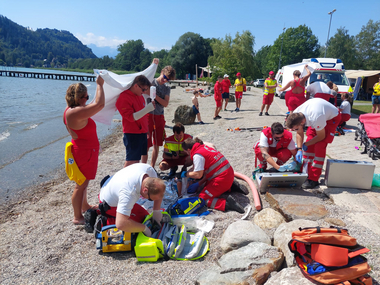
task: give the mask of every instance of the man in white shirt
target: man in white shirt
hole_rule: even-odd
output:
[[[321,98],[327,100],[325,101],[329,101],[329,99],[333,97],[332,91],[334,90],[330,89],[326,83],[319,81],[318,81],[310,84],[307,88],[307,99],[312,98]]]
[[[319,185],[318,181],[321,174],[326,154],[327,144],[333,141],[336,129],[341,120],[341,116],[337,108],[325,100],[319,98],[315,98],[307,101],[293,111],[295,112],[289,116],[286,122],[288,128],[297,131],[297,149],[296,160],[300,162],[302,161],[302,155],[304,160],[308,162],[308,178],[302,186],[305,189],[310,189]],[[303,127],[308,125],[309,127],[306,133],[307,139],[304,144],[304,136]]]
[[[106,211],[106,216],[115,217],[115,224],[117,228],[126,232],[143,232],[147,236],[151,235],[150,229],[141,223],[141,213],[149,214],[140,206],[136,203],[141,196],[154,202],[153,211],[153,217],[159,224],[162,216],[160,209],[166,187],[163,181],[157,177],[155,170],[147,164],[140,163],[136,163],[122,169],[116,173],[105,182],[102,187],[99,196],[99,200],[110,207]]]

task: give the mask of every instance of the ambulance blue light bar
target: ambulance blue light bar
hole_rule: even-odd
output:
[[[315,58],[311,58],[311,60],[309,61],[313,62],[318,63],[318,60]]]

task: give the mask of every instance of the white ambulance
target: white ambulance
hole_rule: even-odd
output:
[[[298,69],[302,73],[306,64],[314,70],[312,74],[306,83],[306,87],[313,82],[320,81],[327,83],[328,81],[332,81],[334,83],[338,86],[338,106],[341,100],[340,95],[348,92],[352,92],[352,87],[351,89],[350,83],[345,74],[345,70],[343,62],[339,59],[329,58],[311,58],[309,59],[303,59],[302,63],[293,64],[282,67],[276,74],[276,79],[278,83],[278,87],[276,89],[276,95],[283,99],[285,98],[285,93],[291,89],[289,87],[286,91],[280,92],[278,90],[281,86],[285,86],[289,81],[293,80],[293,72]]]

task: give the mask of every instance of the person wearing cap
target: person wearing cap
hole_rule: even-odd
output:
[[[225,74],[222,83],[223,91],[222,96],[222,100],[226,101],[225,102],[224,112],[228,110],[226,109],[229,99],[229,89],[231,85],[228,74]]]
[[[271,104],[272,104],[275,92],[275,88],[277,87],[277,82],[273,71],[270,71],[269,73],[269,77],[265,80],[264,85],[265,89],[264,93],[263,100],[260,113],[259,112],[259,116],[262,116],[263,111],[266,105],[266,110],[265,115],[269,116],[269,115],[268,111]]]
[[[234,85],[236,87],[235,92],[236,103],[236,107],[235,111],[239,112],[238,111],[240,110],[242,95],[243,97],[243,92],[246,86],[246,82],[245,78],[241,78],[241,73],[239,71],[236,75],[237,78]]]

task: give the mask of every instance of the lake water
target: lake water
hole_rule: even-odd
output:
[[[71,140],[62,119],[63,113],[66,107],[65,94],[69,85],[79,81],[6,77],[0,76],[0,101],[2,105],[0,109],[0,203],[4,202],[7,198],[29,186],[49,180],[56,177],[57,169],[64,167],[64,149],[66,142]],[[115,123],[110,126],[97,123],[98,138],[101,139],[110,134]],[[87,86],[90,98],[88,102],[94,97],[96,89],[96,82],[81,82]],[[69,73],[59,71],[19,68],[15,70],[24,71],[48,72],[57,73]],[[114,118],[120,119],[120,115],[116,114]],[[68,72],[72,74],[79,74],[74,72]]]

